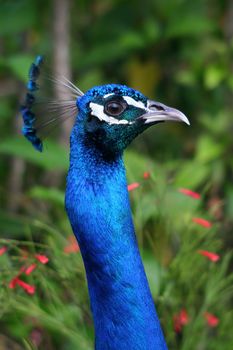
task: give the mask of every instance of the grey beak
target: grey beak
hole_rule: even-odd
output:
[[[161,103],[152,100],[148,100],[147,107],[147,112],[139,117],[141,118],[139,119],[143,119],[145,124],[148,124],[153,123],[159,121],[174,121],[183,122],[189,125],[190,125],[190,123],[187,117],[180,111],[174,108],[169,107]]]

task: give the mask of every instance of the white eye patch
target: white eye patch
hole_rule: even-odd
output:
[[[132,98],[133,97],[127,96],[123,96],[123,98],[127,103],[127,104],[138,108],[145,109],[145,106],[143,102],[141,101],[137,101]]]
[[[122,96],[123,98],[127,103],[129,105],[139,108],[144,109],[145,107],[144,103],[141,101],[137,101],[132,98],[133,97],[127,96]],[[114,95],[114,93],[109,93],[105,95],[102,97],[107,98]]]
[[[129,121],[124,119],[120,120],[117,119],[104,113],[104,106],[91,102],[89,106],[91,110],[91,115],[96,116],[100,121],[104,121],[111,125],[115,125],[126,124],[130,125],[134,123],[134,121]],[[128,105],[133,106],[137,108],[145,109],[146,108],[143,102],[139,101],[135,101],[132,97],[128,96],[122,96]],[[110,96],[114,95],[114,93],[109,93],[104,96],[104,98],[108,98]]]
[[[107,98],[114,95],[114,93],[109,93],[105,95],[102,97]]]
[[[119,120],[111,116],[106,115],[104,112],[104,106],[91,102],[89,106],[91,110],[91,115],[96,116],[100,121],[104,121],[111,125],[116,124],[114,125],[125,124],[132,124],[135,122],[124,120],[126,119]]]

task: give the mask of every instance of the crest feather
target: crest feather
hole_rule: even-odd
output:
[[[77,107],[76,102],[78,98],[84,95],[84,93],[70,81],[64,77],[54,77],[44,76],[45,87],[42,89],[41,82],[41,77],[43,77],[41,70],[44,63],[44,58],[41,56],[37,56],[29,69],[29,78],[26,86],[27,90],[24,101],[20,108],[20,112],[23,119],[22,133],[32,144],[36,150],[42,152],[43,148],[42,139],[57,125],[63,122],[67,119],[73,117],[77,114]],[[51,84],[56,85],[56,89],[60,90],[61,96],[65,97],[58,100],[40,97],[39,92],[43,94]]]

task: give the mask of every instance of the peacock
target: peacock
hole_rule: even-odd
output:
[[[125,149],[137,136],[151,126],[164,121],[180,121],[190,124],[187,118],[182,112],[158,102],[149,99],[140,92],[125,85],[111,84],[96,86],[84,93],[69,81],[64,79],[53,79],[71,92],[71,97],[67,100],[48,103],[48,107],[56,105],[58,111],[63,107],[69,113],[75,111],[76,116],[70,139],[70,162],[66,185],[65,206],[68,217],[74,233],[78,241],[85,267],[91,306],[95,330],[95,350],[165,350],[167,347],[156,311],[140,255],[133,223],[127,186],[126,173],[122,156]],[[43,145],[39,133],[43,126],[50,125],[58,116],[54,117],[53,113],[47,115],[48,120],[44,124],[39,121],[40,116],[33,111],[36,104],[36,92],[39,88],[38,79],[43,61],[42,57],[38,56],[30,68],[25,101],[21,107],[21,113],[24,123],[21,131],[37,150],[42,151]]]

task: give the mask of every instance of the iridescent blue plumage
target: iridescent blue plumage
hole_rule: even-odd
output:
[[[79,243],[86,271],[87,278],[95,329],[95,350],[166,350],[167,348],[156,312],[139,252],[133,224],[127,187],[126,175],[122,156],[125,149],[135,137],[150,126],[162,121],[171,120],[188,122],[187,118],[177,110],[166,106],[161,103],[150,100],[140,92],[126,86],[114,84],[110,84],[93,88],[83,94],[72,84],[72,89],[79,93],[76,102],[77,115],[70,139],[70,164],[67,180],[65,203],[68,216],[74,233]],[[33,126],[34,116],[30,109],[31,100],[29,95],[27,110],[23,110],[24,123],[26,127],[26,136],[33,144],[37,148]],[[35,88],[32,82],[36,83],[37,71],[33,65],[30,73],[31,89]],[[36,68],[40,63],[35,61]]]
[[[77,101],[79,112],[71,136],[70,167],[67,179],[66,200],[66,209],[74,232],[79,242],[86,270],[96,335],[95,350],[127,350],[131,349],[144,350],[163,350],[167,349],[148,284],[138,248],[132,220],[125,170],[122,155],[124,148],[141,132],[146,128],[142,118],[146,108],[148,100],[144,95],[137,91],[121,85],[111,84],[91,89]],[[122,103],[125,98],[129,103],[118,121],[126,120],[125,124],[117,124],[116,115],[109,122],[101,120],[102,108],[97,107],[107,103],[111,104],[113,100]]]
[[[35,60],[32,64],[29,71],[29,79],[27,84],[27,88],[28,92],[26,94],[25,100],[23,104],[20,108],[20,111],[22,115],[24,124],[23,123],[22,131],[23,135],[30,141],[36,150],[42,152],[43,147],[42,143],[40,139],[37,135],[36,129],[34,125],[35,119],[35,115],[31,109],[33,106],[35,101],[35,97],[34,95],[35,91],[39,89],[37,82],[40,74],[40,68],[43,61],[43,56],[37,56]]]

